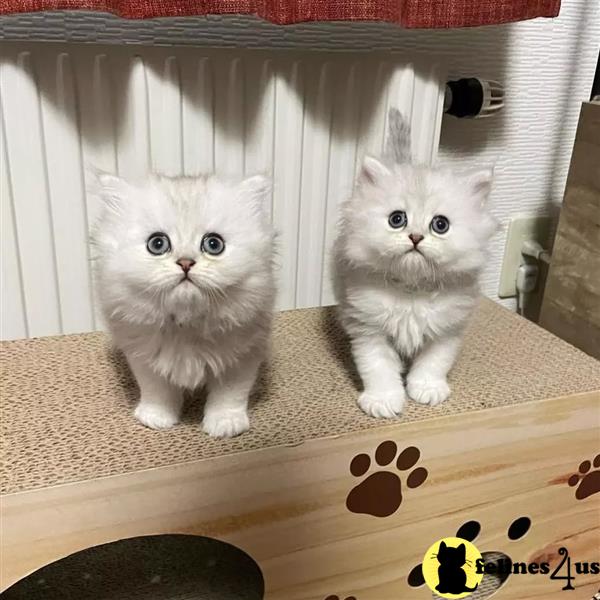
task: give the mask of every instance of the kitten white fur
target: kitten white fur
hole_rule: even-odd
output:
[[[94,235],[97,289],[102,310],[116,344],[125,354],[140,387],[140,399],[134,414],[145,426],[158,429],[171,427],[179,421],[183,400],[183,391],[205,385],[208,391],[203,422],[203,430],[211,436],[228,437],[237,435],[250,428],[247,408],[248,396],[267,348],[275,293],[273,271],[274,237],[265,208],[269,182],[259,175],[238,183],[224,181],[214,176],[171,178],[153,175],[142,183],[134,184],[108,174],[97,174],[96,192],[105,204]],[[155,256],[146,248],[149,237],[158,232],[166,234],[170,241],[170,251]],[[218,256],[201,250],[203,237],[212,233],[220,234],[226,247]]]
[[[357,402],[364,412],[374,417],[391,418],[401,413],[407,395],[418,403],[434,406],[446,400],[450,393],[447,375],[458,353],[464,328],[478,298],[478,276],[486,258],[485,250],[488,240],[496,229],[496,223],[486,206],[492,179],[491,169],[460,176],[450,170],[396,162],[404,153],[405,140],[392,140],[398,151],[388,151],[386,162],[366,157],[353,196],[343,204],[339,232],[334,248],[334,278],[341,322],[351,339],[353,356],[364,387]],[[431,226],[432,218],[444,215],[451,224],[446,234],[435,233]],[[387,222],[393,211],[405,211],[407,224],[395,229]],[[398,112],[389,116],[397,132],[404,132],[407,128],[397,127]],[[406,363],[411,363],[406,379],[406,392],[402,377]],[[408,237],[412,233],[417,245]]]

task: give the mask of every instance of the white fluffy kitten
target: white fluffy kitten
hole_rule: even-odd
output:
[[[478,296],[478,275],[485,261],[486,243],[496,229],[496,223],[485,207],[492,180],[491,169],[460,176],[448,169],[410,164],[410,132],[399,112],[391,111],[387,156],[383,161],[366,157],[353,196],[343,204],[340,228],[334,251],[336,291],[341,321],[351,339],[353,355],[364,389],[357,402],[364,412],[374,417],[393,417],[401,412],[407,395],[419,403],[434,406],[446,400],[450,393],[446,377],[459,351],[463,330]],[[406,392],[402,377],[405,361],[412,362],[406,378]]]
[[[275,291],[273,272],[273,234],[265,208],[269,182],[259,175],[236,184],[214,177],[174,178],[152,176],[140,184],[134,184],[108,174],[97,174],[97,192],[105,203],[95,234],[97,287],[103,312],[117,346],[124,352],[139,385],[141,396],[135,412],[137,419],[146,426],[158,429],[171,427],[179,421],[183,400],[183,390],[206,385],[208,393],[203,422],[203,430],[211,436],[226,437],[238,435],[250,428],[247,407],[249,393],[255,381],[258,368],[265,355],[270,329]]]

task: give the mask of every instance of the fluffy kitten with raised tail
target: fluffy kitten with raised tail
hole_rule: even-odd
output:
[[[275,294],[273,269],[274,239],[266,207],[269,181],[259,175],[236,183],[213,176],[171,178],[155,175],[138,184],[107,174],[97,173],[92,191],[103,200],[103,209],[93,237],[96,281],[101,308],[117,347],[123,351],[139,386],[141,395],[134,414],[141,423],[153,429],[167,429],[179,422],[183,401],[183,392],[204,386],[208,389],[202,428],[212,437],[231,437],[249,429],[248,397],[267,349]]]
[[[447,399],[450,393],[447,377],[460,348],[463,331],[479,295],[478,278],[486,259],[486,245],[498,226],[486,206],[492,180],[491,169],[459,174],[447,168],[418,165],[410,163],[410,130],[399,111],[390,112],[388,138],[385,155],[381,160],[371,157],[365,157],[352,197],[343,203],[338,235],[334,248],[334,281],[340,319],[351,340],[353,357],[364,387],[357,402],[365,413],[374,417],[391,418],[401,413],[407,396],[420,404],[435,406]],[[405,383],[402,376],[408,370]]]

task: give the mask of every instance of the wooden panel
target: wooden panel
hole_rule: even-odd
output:
[[[545,328],[599,359],[600,357],[600,104],[584,103],[582,107],[564,199],[552,255],[552,260],[547,280],[539,322]]]
[[[516,561],[548,560],[556,565],[558,547],[567,546],[573,561],[598,560],[600,489],[597,468],[590,468],[580,488],[570,486],[568,481],[584,460],[591,460],[599,453],[599,392],[487,410],[308,442],[299,446],[274,448],[7,496],[2,499],[2,586],[7,586],[41,566],[86,547],[133,536],[166,533],[187,533],[213,537],[233,544],[247,552],[260,566],[266,579],[266,600],[321,600],[331,594],[365,600],[429,599],[432,595],[425,587],[411,588],[406,575],[419,564],[427,548],[439,538],[454,535],[463,523],[476,519],[483,527],[475,543],[481,551],[501,550]],[[420,451],[419,464],[429,471],[425,483],[410,490],[404,480],[410,470],[398,471],[395,462],[380,468],[371,460],[370,474],[378,470],[401,476],[404,497],[379,488],[377,511],[392,513],[384,518],[347,510],[347,494],[369,476],[353,477],[348,466],[362,452],[374,457],[376,449],[384,441],[395,441],[398,450],[415,445]],[[562,583],[541,575],[513,575],[494,597],[502,600],[563,599]],[[577,591],[573,598],[588,599],[599,588],[600,575],[578,575],[573,583]],[[519,541],[507,540],[508,524],[522,515],[531,518],[531,530]],[[582,489],[591,493],[580,500]],[[370,488],[365,483],[357,495]]]

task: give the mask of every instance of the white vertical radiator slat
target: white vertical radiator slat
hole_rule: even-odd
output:
[[[246,122],[245,175],[263,174],[272,176],[273,168],[273,147],[275,103],[275,84],[272,59],[247,61],[245,81],[246,89],[245,103],[246,107]]]
[[[0,327],[2,337],[10,339],[28,337],[27,310],[25,303],[18,241],[16,233],[12,191],[10,181],[3,111],[0,96],[0,194],[2,199],[0,218],[0,231],[2,242],[2,250],[0,254],[1,267],[0,276],[0,300],[2,308]]]
[[[273,204],[273,223],[279,235],[279,308],[295,307],[296,293],[298,233],[302,164],[304,105],[304,77],[302,63],[294,61],[287,72],[278,72],[276,84],[274,171],[274,188],[275,200]]]
[[[412,135],[412,150],[415,157],[422,162],[428,163],[434,160],[437,154],[437,145],[431,145],[431,139],[439,139],[441,124],[441,119],[432,118],[432,115],[441,115],[443,111],[444,95],[444,87],[437,85],[440,75],[434,67],[431,71],[415,80],[415,88],[412,96],[420,103],[417,111],[413,105],[411,124],[413,131],[418,132],[418,135]]]
[[[245,172],[244,137],[244,121],[245,113],[244,98],[245,84],[243,74],[243,63],[239,57],[234,57],[230,59],[217,60],[217,70],[221,75],[216,77],[216,96],[215,113],[216,119],[215,152],[216,171],[225,175],[238,176]]]
[[[26,300],[29,335],[34,336],[50,335],[62,331],[62,325],[54,243],[55,231],[50,210],[47,171],[47,158],[41,111],[41,101],[32,53],[28,51],[20,51],[12,62],[2,65],[1,81],[5,131],[9,161],[14,213],[22,269],[23,289]],[[72,251],[85,252],[83,247]]]
[[[148,172],[152,163],[152,148],[150,144],[150,128],[147,69],[142,56],[133,56],[128,60],[115,64],[116,83],[115,88],[115,98],[120,94],[119,101],[114,104],[123,109],[117,108],[118,131],[117,136],[118,170],[120,174],[139,177]]]
[[[148,104],[148,114],[150,126],[150,144],[153,170],[169,175],[177,175],[183,172],[183,163],[182,103],[179,64],[177,58],[173,56],[169,56],[164,59],[160,59],[152,64],[146,64],[146,73]]]
[[[87,59],[73,61],[78,93],[78,108],[80,123],[80,139],[86,189],[89,183],[88,178],[90,173],[86,170],[90,167],[108,172],[118,172],[118,152],[117,119],[120,119],[122,114],[115,101],[111,62],[111,58],[102,52]],[[99,216],[101,208],[99,199],[85,194],[88,228],[81,234],[86,235]],[[91,319],[95,328],[99,327],[102,321],[99,309],[95,302],[95,284],[90,263],[90,283],[93,307]],[[89,256],[91,260],[92,253],[90,248]]]
[[[387,101],[389,92],[387,84],[389,78],[390,68],[387,62],[382,61],[369,60],[361,63],[361,83],[360,90],[361,98],[359,124],[359,133],[355,167],[355,174],[357,174],[363,157],[367,154],[377,154],[382,150],[384,141]]]
[[[81,122],[81,137],[85,159],[97,168],[114,173],[118,169],[116,125],[117,119],[121,117],[113,98],[114,87],[111,75],[111,67],[110,58],[105,54],[101,53],[93,57],[91,62],[84,60],[77,61],[74,65],[78,84],[79,102],[78,106]]]
[[[278,235],[279,309],[333,303],[329,254],[335,235],[339,203],[351,193],[356,172],[365,153],[381,153],[389,106],[397,106],[413,124],[413,151],[418,161],[431,162],[437,151],[443,102],[443,78],[434,65],[391,53],[381,54],[251,51],[178,48],[7,43],[0,50],[1,133],[2,269],[2,339],[92,330],[101,324],[94,303],[87,237],[101,207],[85,195],[86,165],[134,178],[144,176],[151,168],[170,175],[216,172],[236,177],[263,172],[273,178],[273,191],[268,207]]]
[[[201,173],[212,172],[215,166],[214,147],[214,76],[212,68],[212,63],[207,57],[203,57],[198,60],[194,57],[190,57],[184,64],[183,78],[182,123],[184,171],[190,175]]]
[[[325,221],[328,192],[329,160],[331,145],[331,120],[333,104],[332,99],[331,64],[327,62],[311,69],[311,79],[307,89],[306,108],[304,121],[302,167],[298,229],[296,294],[295,306],[300,308],[320,305],[322,270],[321,256],[323,252],[326,222]]]
[[[418,124],[413,122],[415,115],[414,107],[413,103],[415,99],[415,74],[412,63],[404,69],[394,71],[391,79],[388,100],[389,104],[396,106],[402,113],[410,118],[411,122],[411,128],[415,128]],[[388,115],[386,115],[386,129],[388,121]],[[414,146],[414,140],[412,145]]]
[[[45,145],[48,186],[52,219],[54,248],[62,327],[64,333],[80,332],[94,323],[90,271],[89,265],[88,224],[83,165],[79,134],[80,130],[76,94],[70,57],[65,53],[61,53],[56,58],[55,69],[40,72],[40,83],[44,93],[41,99]]]
[[[330,249],[334,241],[339,214],[339,203],[350,195],[352,191],[357,152],[356,142],[358,133],[360,108],[359,95],[360,80],[359,67],[356,63],[351,63],[336,73],[334,104],[335,109],[332,116],[331,147],[329,158],[329,166],[328,187],[325,212],[325,230],[324,249]],[[334,303],[334,297],[331,278],[331,258],[326,250],[321,256],[322,271],[320,304],[325,305]]]

